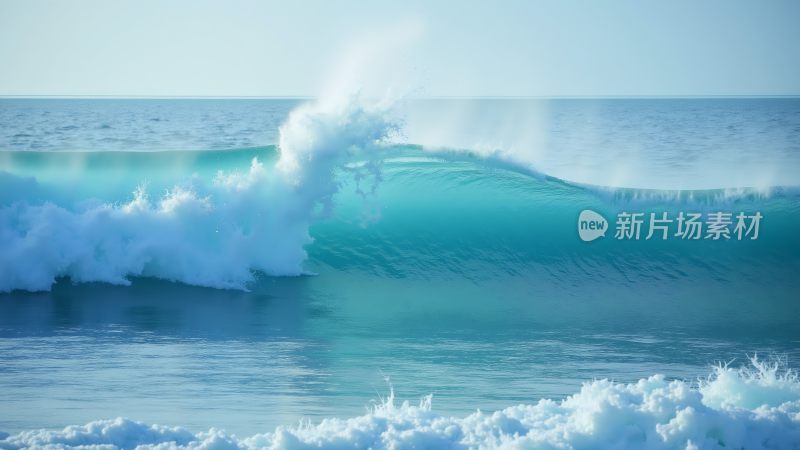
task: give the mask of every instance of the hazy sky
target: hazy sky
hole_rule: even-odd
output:
[[[381,41],[373,36],[395,29],[414,28],[413,44],[380,50],[383,62],[371,63],[411,73],[419,96],[771,95],[800,95],[800,1],[681,0],[677,1],[378,1],[230,1],[0,0],[0,95],[291,96],[318,96],[349,46]]]

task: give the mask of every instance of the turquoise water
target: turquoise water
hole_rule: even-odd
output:
[[[547,155],[528,159],[458,143],[420,142],[420,108],[440,118],[453,103],[407,107],[405,142],[381,139],[395,129],[392,115],[367,109],[313,110],[288,119],[297,102],[238,101],[3,101],[0,161],[0,236],[5,250],[0,262],[0,429],[10,434],[120,417],[200,431],[215,427],[246,437],[306,418],[357,417],[393,388],[398,398],[416,400],[432,393],[435,414],[459,417],[573,395],[594,378],[633,384],[656,373],[692,384],[717,362],[746,363],[748,354],[783,358],[782,369],[797,369],[800,358],[800,253],[798,180],[800,101],[716,100],[565,101],[548,104]],[[588,208],[613,221],[619,212],[760,212],[764,217],[757,240],[616,240],[611,234],[594,242],[581,242],[576,231],[578,214]],[[715,391],[702,391],[710,412],[730,415],[709,430],[697,424],[691,437],[713,435],[720,442],[738,442],[723,430],[738,428],[761,403],[792,413],[800,400],[797,381],[728,383],[721,377]],[[598,179],[635,147],[639,148],[635,173],[650,167],[654,189],[597,185]],[[734,174],[736,182],[695,190],[681,189],[687,173],[716,173],[709,160],[744,161],[752,179]],[[82,125],[44,139],[48,127],[31,120],[47,112]],[[158,139],[188,124],[200,123],[178,149],[163,152]],[[798,445],[796,418],[774,428],[750,428]],[[87,124],[107,123],[130,140],[109,147]],[[594,137],[577,143],[564,124],[586,128],[589,116]],[[575,167],[600,167],[590,178],[564,177],[572,158]],[[742,410],[709,407],[720,391]],[[243,149],[224,149],[228,140],[214,140],[215,123]],[[145,443],[137,426],[121,421],[126,438]],[[620,437],[622,425],[598,419],[596,426]],[[425,408],[390,417],[431,419]],[[380,429],[382,412],[373,410],[365,416]],[[168,127],[148,125],[155,109]],[[637,416],[628,422],[647,430],[651,422]],[[238,140],[240,126],[258,130]],[[608,400],[582,400],[591,409]],[[430,448],[444,447],[441,441],[425,441]],[[680,435],[670,448],[685,448]],[[513,101],[504,114],[520,111]],[[139,137],[147,126],[155,137]],[[763,187],[764,173],[776,177]],[[534,102],[526,111],[543,109]]]

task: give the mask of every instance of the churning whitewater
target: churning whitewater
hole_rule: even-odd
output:
[[[246,289],[257,271],[274,276],[301,275],[306,254],[304,247],[312,241],[308,229],[313,222],[330,214],[333,195],[339,190],[334,172],[355,158],[370,160],[379,145],[397,129],[384,110],[353,100],[340,104],[318,102],[301,106],[292,112],[280,131],[280,156],[273,166],[267,167],[255,156],[247,171],[218,171],[210,181],[197,176],[178,182],[157,199],[151,199],[144,185],[136,189],[131,200],[121,203],[82,199],[73,207],[54,203],[55,194],[48,195],[40,204],[26,201],[24,194],[41,190],[37,181],[5,173],[0,179],[4,191],[21,197],[7,198],[0,209],[0,239],[5,247],[0,257],[0,291],[25,290],[49,290],[58,277],[68,277],[74,282],[102,282],[128,285],[130,276],[145,276],[216,288]],[[377,182],[381,174],[377,163],[349,167],[349,171],[366,183]],[[13,188],[21,185],[26,188],[19,191]]]
[[[717,366],[709,377],[696,383],[668,380],[658,374],[629,385],[602,379],[585,383],[578,392],[560,401],[544,399],[534,404],[522,404],[491,413],[476,412],[465,417],[448,417],[437,414],[432,408],[432,397],[423,398],[417,407],[409,404],[395,405],[394,392],[362,416],[345,419],[326,419],[319,423],[303,423],[295,427],[278,427],[275,431],[241,438],[216,428],[196,434],[183,428],[143,423],[123,418],[67,427],[60,431],[32,430],[13,435],[0,435],[0,448],[11,450],[27,448],[68,449],[386,449],[651,449],[700,450],[723,449],[800,449],[800,381],[795,373],[775,362],[760,361],[754,357],[749,366],[738,368]]]

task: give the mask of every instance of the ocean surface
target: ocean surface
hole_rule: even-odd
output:
[[[484,100],[414,100],[386,106],[354,98],[337,104],[306,100],[128,99],[0,99],[0,448],[95,445],[208,448],[800,448],[800,201],[800,98]],[[708,223],[715,213],[730,213],[729,235],[714,239],[706,227],[697,240],[677,235],[677,216],[696,213]],[[615,235],[618,219],[629,213],[671,218],[668,230],[650,236],[646,219],[639,237]],[[591,210],[608,220],[606,235],[588,243],[579,238],[579,213]],[[761,218],[758,228],[735,229],[738,215]]]

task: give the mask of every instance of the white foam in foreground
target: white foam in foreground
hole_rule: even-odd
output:
[[[535,404],[515,406],[489,414],[477,412],[463,418],[442,416],[431,410],[431,398],[422,399],[419,406],[395,405],[392,396],[365,415],[348,419],[327,419],[316,425],[306,424],[295,427],[279,427],[273,432],[241,438],[217,429],[195,434],[182,428],[146,424],[122,418],[94,422],[81,426],[71,426],[59,431],[33,430],[0,439],[0,449],[38,448],[65,449],[73,448],[208,449],[455,449],[477,448],[539,449],[800,449],[800,382],[794,372],[753,359],[750,368],[717,367],[708,379],[696,384],[680,381],[667,381],[662,375],[655,375],[632,384],[622,384],[604,380],[586,383],[579,392],[562,401],[542,400]]]

